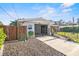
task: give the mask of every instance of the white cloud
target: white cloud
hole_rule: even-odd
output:
[[[67,8],[72,6],[76,3],[64,3],[62,4],[61,5],[62,8]]]
[[[72,10],[71,6],[72,6],[76,3],[64,3],[60,5],[61,10],[63,14],[69,14]]]
[[[70,9],[65,9],[61,11],[64,13],[68,13],[72,11],[72,9],[68,8]]]
[[[73,10],[71,9],[62,9],[60,14],[59,12],[58,14],[58,12],[55,8],[47,6],[48,7],[46,7],[42,9],[40,9],[39,13],[39,17],[42,17],[48,19],[52,19],[54,17],[63,17],[61,16],[66,15],[71,11]]]
[[[66,8],[72,6],[74,4],[62,4],[59,6],[62,7],[61,6],[65,8],[60,9],[62,8],[60,8],[58,9],[58,10],[52,7],[48,6],[42,7],[34,8],[35,10],[39,10],[38,17],[42,17],[48,19],[50,19],[58,17],[69,16],[69,15],[72,10],[71,8]],[[59,11],[60,11],[60,12],[59,13]]]
[[[42,9],[40,9],[39,14],[39,16],[45,18],[50,19],[54,16],[56,15],[56,10],[52,7],[46,6],[48,7],[46,7]]]

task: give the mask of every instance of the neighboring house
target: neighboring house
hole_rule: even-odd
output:
[[[57,25],[52,25],[55,24],[51,21],[53,20],[47,20],[40,17],[41,18],[30,18],[26,19],[22,18],[24,19],[19,19],[18,22],[19,25],[22,26],[26,26],[27,30],[27,37],[30,37],[29,32],[33,32],[32,37],[41,36],[47,35],[51,35],[53,31],[51,30],[53,27],[57,27]]]

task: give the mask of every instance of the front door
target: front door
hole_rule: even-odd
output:
[[[41,25],[41,34],[43,35],[47,35],[47,27],[49,26],[45,25]]]

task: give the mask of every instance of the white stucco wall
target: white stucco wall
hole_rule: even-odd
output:
[[[28,25],[27,23],[27,35],[29,38],[28,32],[31,31],[33,32],[33,36],[31,37],[35,37],[35,28],[33,23],[29,23]],[[30,25],[32,29],[29,29],[29,27]]]
[[[21,25],[26,26],[27,30],[27,37],[29,37],[29,36],[28,32],[31,31],[33,32],[33,36],[31,37],[35,37],[35,27],[34,23],[29,23],[31,22],[27,23],[24,23]],[[32,29],[29,29],[29,26],[32,26]]]

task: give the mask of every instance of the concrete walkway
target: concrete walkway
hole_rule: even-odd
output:
[[[37,37],[35,38],[45,43],[51,47],[66,55],[69,56],[79,56],[79,44],[68,41],[58,38],[57,38],[50,36],[47,36],[43,37]]]

